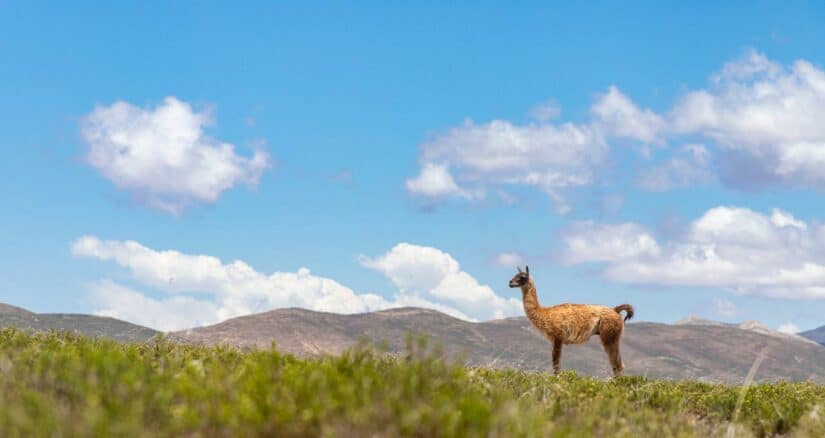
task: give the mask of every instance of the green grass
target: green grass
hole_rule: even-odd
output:
[[[224,347],[207,348],[176,345],[162,340],[140,346],[80,337],[68,333],[29,334],[9,328],[0,331],[0,437],[52,436],[565,436],[723,436],[732,424],[737,436],[761,436],[781,434],[796,436],[825,436],[825,387],[807,383],[776,383],[756,385],[746,390],[739,414],[734,413],[742,388],[693,382],[669,382],[630,377],[607,381],[579,377],[572,373],[553,375],[463,367],[448,360],[421,340],[411,340],[406,353],[396,359],[364,347],[352,349],[342,356],[315,360],[301,359],[272,350],[244,352]]]

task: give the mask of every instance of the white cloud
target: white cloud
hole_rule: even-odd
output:
[[[439,136],[423,146],[421,158],[422,173],[419,177],[407,181],[407,187],[411,194],[427,194],[422,190],[413,190],[423,185],[421,181],[424,175],[442,176],[435,170],[449,168],[453,170],[452,176],[439,178],[441,190],[430,190],[435,195],[453,194],[466,198],[467,189],[458,189],[453,178],[458,178],[459,183],[474,189],[468,191],[483,193],[488,185],[525,185],[538,187],[562,205],[561,189],[589,184],[593,179],[593,169],[602,162],[607,152],[607,146],[601,134],[591,127],[567,123],[562,125],[542,124],[515,125],[507,121],[496,120],[489,123],[479,125],[470,121]]]
[[[479,199],[492,186],[524,185],[538,188],[550,196],[562,213],[569,209],[565,197],[570,188],[592,185],[605,165],[613,140],[634,140],[647,159],[651,153],[650,146],[684,138],[701,139],[704,145],[694,144],[670,151],[672,155],[664,164],[644,171],[638,182],[643,188],[660,191],[712,182],[716,179],[729,186],[744,189],[773,187],[825,189],[825,111],[825,71],[808,61],[799,60],[787,66],[776,63],[756,51],[749,51],[741,58],[725,64],[710,80],[708,87],[688,92],[664,115],[639,106],[613,85],[599,96],[590,109],[590,120],[580,123],[555,122],[561,110],[554,100],[531,109],[532,122],[518,124],[505,120],[494,120],[487,123],[466,122],[438,135],[422,145],[419,160],[422,174],[407,181],[407,189],[412,195]]]
[[[435,198],[440,198],[452,196],[456,196],[469,199],[473,197],[471,194],[460,188],[456,184],[446,165],[439,165],[430,163],[426,163],[422,168],[420,174],[415,178],[406,181],[406,188],[410,194],[425,196]]]
[[[133,241],[105,241],[93,236],[84,236],[72,243],[72,251],[74,255],[112,261],[127,269],[138,283],[171,295],[168,299],[158,300],[109,281],[98,282],[92,289],[92,297],[99,313],[122,318],[161,329],[176,328],[190,324],[211,323],[238,316],[284,307],[300,307],[314,310],[341,313],[358,313],[402,306],[416,306],[436,309],[459,318],[471,320],[514,315],[520,307],[518,300],[505,300],[499,297],[487,286],[479,284],[472,276],[460,270],[457,262],[448,254],[437,249],[401,243],[391,252],[375,261],[362,257],[362,262],[385,273],[401,290],[390,300],[376,294],[358,293],[332,279],[312,275],[308,269],[302,268],[295,272],[260,273],[242,261],[226,263],[213,256],[186,254],[171,250],[157,251]],[[399,260],[418,253],[420,259]],[[407,275],[415,275],[414,279],[407,280]]]
[[[501,298],[489,286],[479,284],[475,278],[460,269],[460,265],[451,255],[436,248],[400,243],[382,256],[375,258],[361,257],[362,265],[385,274],[404,294],[444,303],[468,315],[481,320],[501,318],[520,314],[522,310],[521,300],[514,298]]]
[[[538,121],[519,125],[503,119],[479,124],[470,120],[439,135],[421,146],[420,163],[420,176],[406,180],[407,191],[412,195],[436,197],[452,196],[468,199],[480,199],[490,186],[499,187],[517,185],[535,187],[546,193],[556,204],[562,214],[568,210],[564,195],[566,189],[593,184],[597,171],[603,164],[609,151],[608,137],[632,138],[644,142],[656,140],[664,122],[661,117],[648,110],[640,109],[617,89],[612,86],[594,105],[591,112],[594,119],[589,123],[550,123],[560,112],[559,106],[552,102],[533,109],[533,117]]]
[[[727,299],[718,297],[714,297],[711,302],[712,306],[712,311],[717,315],[728,318],[736,316],[741,314],[741,310],[734,303]]]
[[[652,167],[642,172],[638,179],[638,183],[641,188],[652,191],[664,191],[712,182],[715,177],[710,167],[711,155],[705,146],[698,144],[689,144],[683,146],[677,154],[661,165]]]
[[[776,210],[769,216],[743,208],[717,207],[707,211],[704,215],[690,224],[683,235],[663,243],[650,241],[652,234],[639,224],[603,225],[590,224],[586,226],[572,229],[565,235],[565,259],[572,263],[605,262],[604,275],[609,280],[622,283],[718,287],[744,294],[750,293],[781,298],[825,299],[825,225],[807,224],[780,210]]]
[[[796,334],[800,332],[800,331],[799,327],[792,323],[788,322],[779,326],[777,330],[778,331],[782,333],[789,334]]]
[[[676,104],[670,115],[673,132],[683,134],[699,134],[715,141],[726,153],[720,154],[719,166],[724,182],[737,187],[756,187],[771,185],[825,189],[825,126],[825,72],[807,61],[799,60],[787,67],[774,63],[758,52],[749,51],[743,58],[726,64],[720,73],[714,77],[710,89],[690,92]]]
[[[185,296],[174,296],[161,300],[154,299],[134,290],[107,279],[94,283],[91,287],[91,299],[99,307],[94,313],[100,316],[106,316],[123,320],[164,331],[171,331],[206,325],[218,322],[218,310],[215,303],[203,300],[198,300]]]
[[[493,261],[496,265],[509,268],[512,268],[522,264],[524,260],[523,256],[517,252],[504,252],[495,256]]]
[[[625,95],[614,86],[610,86],[606,94],[602,95],[595,105],[590,110],[612,137],[621,137],[635,139],[647,143],[653,143],[661,140],[660,135],[666,127],[666,122],[661,116],[648,109],[641,109],[636,105]]]
[[[238,260],[225,264],[219,258],[203,255],[190,255],[171,250],[157,251],[133,241],[104,241],[92,236],[85,236],[73,242],[72,251],[76,255],[112,261],[130,270],[135,279],[142,284],[173,294],[196,293],[214,296],[219,320],[281,307],[302,307],[315,310],[345,313],[356,313],[385,308],[390,304],[379,295],[367,294],[359,295],[334,280],[312,275],[308,269],[302,268],[295,272],[278,272],[268,275],[258,272],[244,262]]]
[[[189,104],[168,96],[162,104],[154,108],[143,109],[121,101],[108,106],[99,106],[84,118],[82,125],[82,135],[89,147],[86,157],[87,162],[118,187],[128,191],[151,207],[177,214],[192,204],[215,202],[222,193],[238,184],[257,185],[260,175],[269,165],[269,155],[260,146],[250,158],[236,154],[234,145],[206,136],[203,129],[213,122],[210,112],[195,112]]]
[[[599,262],[615,261],[638,257],[655,256],[659,254],[660,250],[655,238],[642,227],[632,223],[616,225],[598,224],[591,221],[574,223],[563,238],[566,249],[564,255],[564,261],[569,264],[601,261]]]
[[[539,122],[547,122],[558,117],[561,113],[561,106],[554,100],[549,100],[530,109],[530,116]]]

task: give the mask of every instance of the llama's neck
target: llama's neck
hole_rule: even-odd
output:
[[[531,278],[526,285],[521,286],[523,294],[523,304],[525,312],[529,318],[540,308],[539,302],[537,297],[537,293],[535,285]]]

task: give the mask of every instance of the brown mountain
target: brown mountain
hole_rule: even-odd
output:
[[[403,350],[407,333],[412,332],[428,335],[441,344],[448,353],[464,355],[469,364],[496,367],[511,367],[529,370],[549,370],[551,345],[533,329],[525,318],[519,317],[480,323],[466,322],[435,311],[416,308],[402,308],[364,314],[343,315],[296,309],[284,309],[232,319],[216,325],[172,333],[169,337],[183,342],[209,344],[226,344],[243,347],[268,347],[274,342],[280,350],[300,355],[338,354],[362,339],[386,343],[391,353]],[[674,325],[640,322],[627,324],[622,351],[627,373],[665,379],[696,379],[740,384],[760,352],[765,356],[756,375],[756,380],[811,380],[825,384],[825,348],[809,341],[763,332],[763,328],[754,329],[753,324],[745,324],[745,328],[726,324],[693,322]],[[609,364],[596,338],[586,344],[563,349],[562,368],[600,377],[609,376]]]
[[[37,314],[24,309],[0,303],[0,327],[12,327],[29,330],[42,331],[53,329],[75,331],[88,336],[97,337],[107,337],[123,342],[143,342],[160,333],[149,328],[133,324],[113,318],[79,314]]]

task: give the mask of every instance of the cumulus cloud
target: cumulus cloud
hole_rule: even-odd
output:
[[[709,88],[690,92],[677,103],[670,114],[672,132],[680,134],[698,134],[715,141],[725,153],[719,155],[722,180],[735,187],[755,188],[772,184],[825,190],[825,125],[821,122],[825,116],[825,72],[808,61],[799,60],[787,67],[771,61],[761,53],[749,50],[743,58],[727,63],[718,74],[713,77]]]
[[[389,303],[377,294],[357,294],[334,280],[313,275],[306,267],[294,272],[276,272],[268,275],[257,271],[243,261],[238,260],[225,264],[218,258],[205,255],[191,255],[172,250],[159,251],[146,247],[135,241],[105,241],[93,236],[84,236],[74,242],[71,249],[75,255],[112,261],[128,269],[139,283],[173,294],[196,293],[213,297],[217,307],[217,319],[222,320],[233,317],[281,307],[302,307],[314,310],[347,313],[355,313],[386,308]]]
[[[522,308],[520,300],[513,298],[501,298],[489,286],[480,284],[469,274],[461,270],[459,264],[451,255],[436,248],[400,243],[385,254],[375,258],[362,257],[361,262],[363,266],[373,269],[384,274],[399,288],[402,295],[420,297],[444,303],[466,314],[482,320],[502,318],[519,314]]]
[[[444,198],[452,196],[456,196],[469,199],[474,197],[470,193],[458,187],[448,169],[446,165],[442,165],[426,163],[422,168],[418,176],[406,181],[406,187],[409,193],[434,198]]]
[[[615,86],[611,86],[601,97],[591,109],[591,111],[604,129],[613,137],[620,137],[636,139],[646,143],[653,143],[661,140],[660,136],[667,126],[663,117],[648,109],[641,109],[629,98],[620,91]]]
[[[796,334],[800,332],[800,330],[798,326],[792,323],[788,322],[779,326],[777,330],[782,333],[789,334]]]
[[[211,324],[218,322],[218,309],[216,304],[207,300],[199,300],[186,296],[173,296],[163,299],[156,299],[110,280],[104,279],[91,285],[91,298],[99,308],[94,313],[100,316],[106,316],[119,319],[163,331],[172,331]]]
[[[510,305],[514,300],[502,300],[487,286],[479,284],[471,275],[460,270],[457,262],[450,255],[435,248],[400,243],[388,254],[374,260],[362,257],[363,263],[386,274],[400,289],[390,300],[376,294],[358,293],[334,280],[314,275],[306,267],[294,272],[260,273],[242,261],[224,262],[213,256],[186,254],[172,250],[158,251],[134,241],[106,241],[94,236],[83,236],[72,243],[73,255],[114,262],[127,269],[139,284],[168,294],[168,298],[156,299],[106,279],[92,286],[92,298],[100,314],[121,318],[162,329],[172,329],[221,321],[233,317],[284,307],[300,307],[314,310],[341,313],[358,313],[403,306],[416,306],[436,309],[459,318],[471,320],[513,315],[519,307]],[[423,258],[403,262],[398,258],[419,253]],[[406,281],[407,275],[416,275],[415,279]]]
[[[589,127],[566,123],[561,125],[543,124],[515,125],[507,121],[496,120],[485,124],[479,124],[469,121],[432,140],[423,146],[422,157],[422,176],[429,170],[453,168],[459,180],[476,191],[482,191],[487,185],[526,185],[538,187],[558,202],[562,202],[561,189],[589,184],[593,179],[593,168],[604,160],[608,147],[599,132]],[[469,190],[450,186],[454,176],[441,179],[448,183],[443,185],[446,189],[434,193],[461,195]],[[407,187],[411,194],[423,194],[421,190],[411,190],[422,177],[407,181]]]
[[[711,77],[707,88],[688,91],[667,111],[661,114],[639,106],[613,85],[599,96],[590,109],[590,120],[582,123],[557,123],[560,107],[552,100],[531,110],[531,122],[520,124],[505,120],[493,120],[486,123],[466,122],[437,135],[421,146],[419,175],[406,181],[409,194],[421,197],[477,199],[504,186],[521,185],[535,187],[549,195],[562,213],[568,210],[566,194],[570,189],[593,184],[604,165],[614,142],[620,140],[635,141],[648,159],[651,153],[650,145],[662,145],[687,138],[704,142],[665,150],[669,156],[663,164],[644,170],[638,178],[639,186],[649,190],[662,191],[719,181],[733,188],[752,190],[773,187],[825,189],[825,110],[825,71],[806,60],[798,60],[789,65],[780,64],[751,49],[742,57],[727,63]]]
[[[711,167],[711,154],[705,146],[700,144],[688,144],[680,148],[677,154],[661,165],[652,167],[642,172],[638,179],[638,184],[641,188],[652,191],[666,191],[676,188],[682,188],[712,182],[715,177]]]
[[[593,184],[597,170],[604,162],[609,151],[608,140],[610,136],[634,139],[645,142],[655,140],[663,122],[659,116],[648,110],[641,110],[616,88],[612,86],[592,107],[593,120],[588,123],[550,123],[560,110],[554,103],[543,105],[534,110],[533,116],[537,121],[521,125],[505,120],[494,120],[487,123],[476,123],[469,120],[440,134],[421,146],[420,162],[421,170],[419,176],[407,180],[406,187],[411,195],[437,197],[451,196],[468,199],[481,198],[490,186],[501,186],[523,185],[537,188],[547,194],[556,204],[560,212],[566,212],[568,208],[564,195],[566,189]]]
[[[214,203],[223,192],[239,184],[256,186],[262,173],[269,165],[269,155],[259,146],[250,157],[238,155],[233,144],[207,136],[203,130],[213,122],[209,111],[197,112],[189,104],[168,96],[161,104],[153,108],[142,108],[120,101],[108,106],[99,106],[83,118],[81,135],[89,147],[85,160],[119,188],[127,191],[151,207],[177,214],[195,203]]]
[[[769,216],[745,208],[717,207],[708,211],[690,224],[682,235],[669,241],[659,242],[653,239],[653,234],[640,224],[603,225],[590,223],[570,229],[564,237],[565,246],[564,257],[570,263],[604,262],[604,276],[609,280],[622,283],[716,287],[723,288],[742,294],[754,294],[782,298],[825,299],[825,226],[802,221],[776,208]]]

